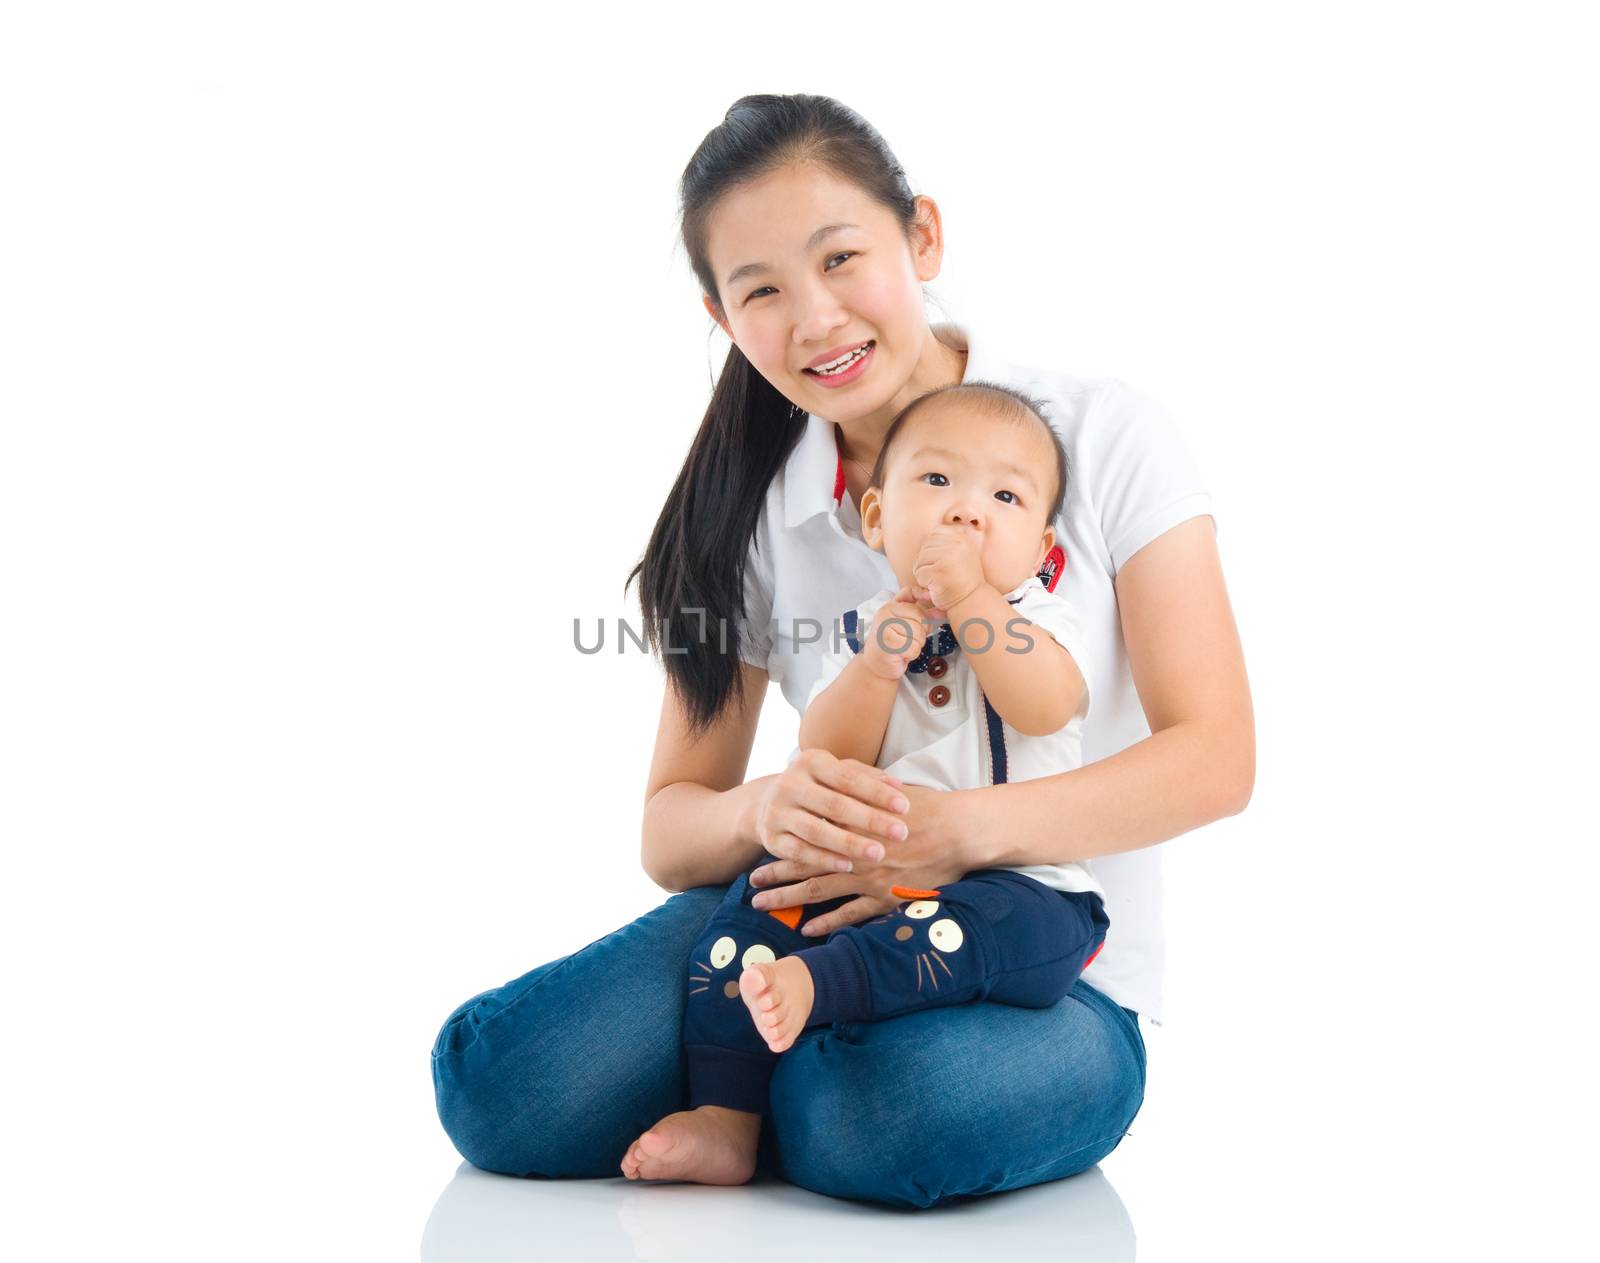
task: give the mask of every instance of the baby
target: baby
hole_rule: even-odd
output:
[[[1039,578],[1065,495],[1066,453],[1034,401],[1002,385],[962,383],[923,395],[902,411],[888,430],[859,510],[865,543],[886,555],[900,587],[882,591],[841,618],[844,643],[826,656],[801,724],[800,745],[875,765],[905,783],[959,790],[1044,776],[1080,766],[1080,726],[1088,708],[1082,634],[1067,604]],[[822,944],[799,933],[800,924],[856,896],[761,912],[747,874],[734,881],[691,953],[683,1034],[691,1109],[666,1116],[636,1140],[620,1163],[625,1176],[733,1184],[751,1178],[771,1074],[780,1055],[810,1026],[885,1019],[914,1010],[983,999],[1042,1009],[1061,1000],[1102,946],[1109,925],[1099,881],[1079,862],[980,869],[935,891],[891,887],[900,905],[887,915],[834,930]]]

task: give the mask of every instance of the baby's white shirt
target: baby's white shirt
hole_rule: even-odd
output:
[[[1069,603],[1034,576],[1004,596],[1024,623],[992,629],[992,643],[989,629],[977,622],[953,627],[960,647],[942,658],[947,665],[942,675],[908,671],[901,677],[876,766],[906,783],[947,790],[967,789],[1046,776],[1081,766],[1081,729],[1089,707],[1086,637]],[[1086,685],[1074,715],[1060,730],[1046,735],[1021,734],[988,705],[968,654],[1028,651],[1041,632],[1055,639],[1072,657]],[[1105,897],[1104,889],[1085,863],[1066,860],[1048,865],[1000,866],[1029,876],[1054,889],[1072,892],[1091,891]],[[807,699],[807,706],[840,675],[856,651],[850,644],[848,618],[840,618],[833,627],[833,647],[823,652],[821,672]],[[877,611],[897,594],[885,588],[855,609],[855,645],[864,647]],[[929,698],[941,685],[949,693],[942,705]]]

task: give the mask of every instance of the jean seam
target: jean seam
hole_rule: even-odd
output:
[[[1093,984],[1083,980],[1080,975],[1080,980],[1084,987],[1103,999],[1114,1008],[1121,1024],[1128,1028],[1127,1038],[1129,1046],[1141,1068],[1141,1092],[1144,1086],[1147,1051],[1138,1024],[1138,1014],[1117,1002]]]
[[[1141,1104],[1147,1083],[1147,1070],[1148,1052],[1138,1027],[1137,1013],[1131,1013],[1123,1006],[1118,1005],[1119,1012],[1131,1029],[1127,1036],[1130,1050],[1134,1052],[1139,1071]]]
[[[1093,1150],[1110,1141],[1119,1140],[1127,1134],[1126,1127],[1097,1141],[1087,1143],[1050,1161],[1014,1174],[1011,1179],[1023,1179],[1040,1172],[1069,1161],[1078,1154]]]

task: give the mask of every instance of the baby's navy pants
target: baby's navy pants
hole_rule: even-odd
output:
[[[1098,894],[1055,891],[1023,873],[984,868],[936,891],[893,890],[903,900],[893,913],[833,931],[821,945],[799,933],[798,926],[854,897],[843,896],[799,909],[760,910],[750,905],[756,891],[743,874],[731,884],[691,954],[684,1031],[691,1108],[708,1103],[765,1115],[768,1085],[777,1059],[760,1036],[739,991],[738,978],[747,966],[796,953],[805,960],[815,985],[815,1002],[807,1026],[884,1019],[919,1009],[986,999],[1030,1008],[1047,1008],[1063,998],[1102,946],[1110,922]]]

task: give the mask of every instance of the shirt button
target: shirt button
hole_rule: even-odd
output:
[[[950,699],[950,691],[946,686],[937,685],[928,692],[928,700],[934,707],[942,707],[947,704]]]
[[[948,663],[945,658],[935,655],[928,664],[926,671],[930,678],[938,679],[944,676],[948,670]]]

